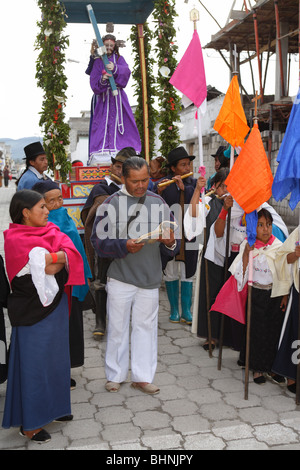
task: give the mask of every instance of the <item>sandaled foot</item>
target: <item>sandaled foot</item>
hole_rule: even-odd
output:
[[[209,341],[206,341],[202,346],[205,351],[209,351]],[[214,350],[216,346],[215,342],[213,341],[211,341],[211,350]]]
[[[290,379],[288,379],[287,386],[287,390],[293,394],[296,394],[296,382]]]
[[[253,379],[254,383],[259,384],[257,385],[262,385],[266,383],[266,379],[264,375],[263,374],[255,373],[254,372]]]
[[[22,426],[21,425],[19,432],[20,436],[26,437],[32,441],[39,443],[45,443],[50,441],[51,437],[49,433],[43,429],[38,429],[34,431],[24,431]]]
[[[118,392],[120,388],[121,383],[111,382],[113,381],[108,381],[105,385],[106,390],[110,392]]]
[[[268,373],[267,376],[267,378],[271,380],[274,383],[280,385],[285,385],[286,383],[286,378],[278,374],[272,373]]]
[[[159,393],[160,389],[155,385],[150,383],[140,382],[132,382],[131,386],[134,388],[139,390],[143,392],[144,393],[153,395]]]

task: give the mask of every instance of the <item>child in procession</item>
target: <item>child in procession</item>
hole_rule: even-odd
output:
[[[278,279],[276,268],[276,254],[282,243],[272,233],[272,227],[273,217],[267,209],[261,209],[258,213],[258,218],[255,243],[250,247],[247,238],[243,243],[239,254],[229,269],[237,281],[237,291],[242,291],[249,278],[249,263],[250,251],[253,256],[253,283],[251,299],[250,355],[249,360],[249,367],[253,372],[254,383],[261,384],[266,382],[265,374],[276,383],[285,383],[285,378],[272,372],[272,366],[276,355],[287,302],[288,287]],[[245,363],[246,339],[245,337],[240,354],[240,362]]]

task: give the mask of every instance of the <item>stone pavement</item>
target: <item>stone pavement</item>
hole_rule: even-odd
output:
[[[289,395],[285,388],[269,382],[262,386],[254,384],[250,375],[248,400],[244,399],[243,371],[237,364],[238,354],[225,347],[223,351],[223,361],[221,371],[217,367],[217,351],[211,359],[201,346],[203,341],[191,334],[189,326],[182,324],[171,324],[168,320],[169,313],[165,286],[161,287],[160,298],[158,352],[158,365],[155,382],[160,388],[160,394],[149,396],[130,388],[130,376],[118,393],[108,393],[105,389],[104,359],[106,340],[97,341],[93,339],[94,315],[91,310],[84,313],[85,340],[85,362],[83,367],[71,370],[78,386],[71,393],[73,421],[67,424],[51,423],[46,428],[53,438],[49,443],[41,445],[30,442],[19,436],[17,429],[4,430],[0,427],[0,450],[97,450],[110,451],[119,451],[114,455],[123,455],[122,451],[130,456],[141,450],[169,452],[178,451],[182,454],[193,453],[198,450],[300,450],[300,413],[294,397]],[[7,228],[9,222],[8,205],[14,190],[12,183],[9,189],[0,188],[0,209],[1,231]],[[0,389],[0,420],[2,421],[6,384],[1,384]],[[0,250],[3,255],[3,238],[1,233]],[[10,328],[7,320],[7,336],[8,340]]]

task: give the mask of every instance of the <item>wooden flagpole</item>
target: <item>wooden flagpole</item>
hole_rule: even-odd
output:
[[[247,314],[246,337],[246,347],[245,370],[245,380],[244,399],[248,401],[248,395],[249,373],[249,369],[250,347],[250,341],[251,315],[252,295],[253,273],[253,253],[251,250],[249,253],[249,259],[248,282],[248,289],[247,310]]]
[[[247,400],[248,398],[249,373],[250,348],[251,319],[252,297],[253,273],[253,253],[254,252],[250,251],[249,256],[249,260],[248,283],[248,288],[247,311],[246,336],[246,346],[245,369],[245,380],[244,399]],[[252,100],[255,104],[255,112],[254,121],[256,125],[258,120],[257,115],[257,103],[261,96],[256,92],[255,96]]]
[[[228,262],[228,256],[230,240],[230,234],[231,212],[231,208],[229,208],[227,213],[226,230],[226,251],[225,255],[224,276],[224,284],[227,280]],[[219,339],[219,345],[218,366],[218,370],[221,370],[222,361],[223,341],[224,336],[225,316],[224,314],[221,314],[221,321]],[[238,54],[236,48],[236,43],[234,46],[234,67],[233,76],[238,74],[237,65],[237,60]],[[234,149],[231,145],[230,166],[230,171],[234,163]]]
[[[210,307],[208,269],[208,262],[203,255],[202,260],[205,264],[206,295],[207,320],[208,330],[209,357],[212,357],[212,341],[211,328]],[[198,137],[199,159],[199,171],[204,177],[205,169],[203,162],[203,150],[202,135],[201,116],[202,112],[199,106],[197,109],[197,127]],[[207,232],[205,212],[205,192],[203,189],[202,196],[202,212],[204,232],[204,240],[203,253],[205,253],[205,249],[207,245]],[[199,21],[199,14],[198,10],[194,8],[190,13],[190,19],[194,24],[194,30],[197,30],[197,21]]]
[[[138,24],[137,27],[138,34],[139,52],[141,70],[142,84],[142,89],[143,111],[143,118],[144,140],[144,155],[145,159],[149,164],[150,158],[150,147],[149,124],[149,112],[148,105],[147,82],[147,75],[145,58],[144,31],[143,24]]]

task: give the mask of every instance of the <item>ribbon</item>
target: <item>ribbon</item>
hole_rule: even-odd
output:
[[[198,173],[203,177],[205,176],[206,172],[206,167],[204,166],[199,166]],[[201,193],[203,193],[205,189],[204,186],[201,191]]]

